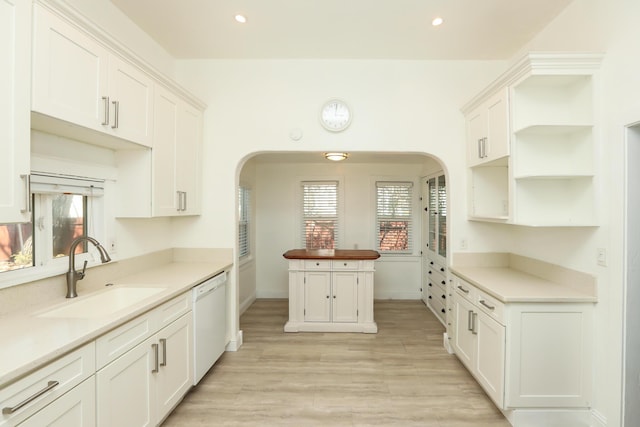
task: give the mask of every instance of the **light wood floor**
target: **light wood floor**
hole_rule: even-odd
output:
[[[288,311],[288,300],[257,300],[240,319],[244,335],[244,344],[238,352],[226,352],[197,387],[193,389],[165,422],[162,427],[218,426],[340,426],[509,427],[508,423],[454,355],[447,354],[442,345],[443,327],[421,301],[376,301],[374,311],[379,330],[377,334],[307,333],[283,333]]]

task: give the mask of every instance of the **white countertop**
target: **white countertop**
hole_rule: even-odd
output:
[[[570,286],[550,281],[531,274],[507,267],[451,266],[451,272],[494,297],[504,303],[529,302],[571,302],[575,303],[584,302],[597,302],[597,297],[582,290],[577,286]]]
[[[68,318],[44,318],[36,315],[57,307],[75,302],[95,294],[89,293],[61,303],[44,305],[29,309],[26,313],[13,314],[0,318],[0,388],[37,368],[88,342],[172,298],[185,292],[205,280],[221,272],[230,268],[231,264],[221,262],[174,262],[125,277],[113,282],[114,286],[96,292],[106,292],[117,287],[161,287],[166,289],[124,309],[107,316],[88,319]]]

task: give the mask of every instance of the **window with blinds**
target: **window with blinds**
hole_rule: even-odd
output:
[[[238,230],[238,248],[240,258],[250,255],[250,213],[251,209],[250,202],[250,188],[241,185],[238,190],[239,203]]]
[[[376,182],[376,198],[377,202],[376,215],[377,251],[388,253],[412,253],[413,187],[413,183],[409,182]]]
[[[338,181],[312,182],[302,182],[302,241],[307,249],[334,249],[338,247]]]

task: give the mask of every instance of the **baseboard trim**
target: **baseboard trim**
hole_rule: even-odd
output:
[[[591,427],[606,427],[607,425],[607,418],[600,412],[596,410],[592,410],[591,413]]]
[[[504,411],[502,412],[513,427],[538,427],[542,426],[549,427],[593,427],[592,421],[593,419],[592,412],[588,409],[514,409],[516,410]]]
[[[236,335],[235,339],[230,341],[229,342],[226,346],[225,349],[227,351],[234,352],[239,350],[243,343],[243,331],[239,330]]]

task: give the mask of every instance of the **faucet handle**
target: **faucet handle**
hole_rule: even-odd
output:
[[[77,273],[79,277],[78,276],[78,280],[80,280],[84,278],[85,274],[86,267],[88,262],[86,259],[84,262],[82,271]]]

